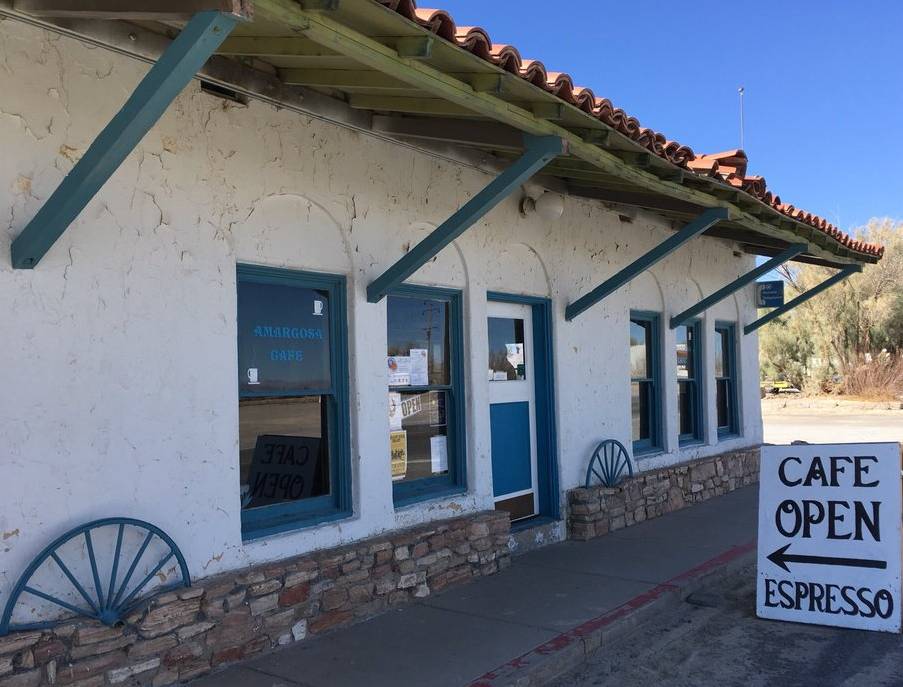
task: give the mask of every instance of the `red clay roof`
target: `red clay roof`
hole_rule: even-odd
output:
[[[668,139],[664,134],[642,126],[639,121],[611,103],[608,99],[597,97],[589,88],[575,85],[568,73],[548,71],[541,61],[523,58],[515,46],[493,43],[486,29],[474,26],[458,26],[447,10],[418,8],[414,0],[375,0],[383,5],[457,46],[525,80],[593,116],[650,151],[678,166],[702,175],[721,179],[767,204],[787,216],[816,228],[855,252],[881,258],[884,247],[854,239],[823,218],[782,202],[780,197],[767,190],[765,179],[760,176],[746,176],[748,158],[743,150],[733,150],[721,153],[696,155],[690,147]]]

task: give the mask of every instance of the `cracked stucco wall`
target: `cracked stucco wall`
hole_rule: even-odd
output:
[[[491,506],[485,296],[487,289],[550,296],[554,303],[561,492],[580,483],[593,445],[610,436],[629,445],[628,316],[630,307],[676,313],[753,266],[725,241],[699,238],[570,324],[563,321],[563,306],[671,234],[666,222],[642,213],[630,224],[598,203],[567,197],[562,220],[548,224],[518,215],[518,197],[510,198],[414,276],[413,282],[465,289],[469,493],[394,511],[389,467],[385,375],[386,305],[366,303],[366,284],[488,182],[481,172],[255,102],[245,107],[210,97],[191,84],[34,271],[10,269],[9,246],[138,82],[147,67],[120,56],[10,21],[0,23],[0,213],[5,233],[0,245],[0,334],[4,352],[0,406],[0,596],[5,594],[25,565],[53,536],[91,519],[115,514],[142,518],[160,525],[179,542],[196,577],[335,544],[424,520]],[[240,536],[234,268],[238,261],[337,273],[349,277],[352,460],[355,515],[351,519],[243,545]],[[642,469],[759,443],[757,338],[741,338],[743,438],[719,443],[713,430],[702,447],[677,449],[675,370],[666,363],[667,451],[640,463]],[[755,315],[751,289],[723,302],[704,317],[708,342],[716,319],[750,321]],[[708,418],[714,415],[714,387],[705,388]],[[666,328],[662,354],[673,351],[673,334]],[[705,356],[705,379],[712,378],[711,350]]]

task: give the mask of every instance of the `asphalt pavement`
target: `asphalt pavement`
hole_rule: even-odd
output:
[[[900,687],[903,683],[903,639],[901,635],[763,620],[755,616],[756,577],[754,565],[750,565],[726,579],[698,590],[679,605],[671,608],[643,626],[642,630],[602,648],[577,670],[552,682],[554,687],[596,687],[600,685],[616,685],[620,687],[774,687]]]

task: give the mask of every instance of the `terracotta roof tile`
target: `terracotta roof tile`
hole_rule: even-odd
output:
[[[374,0],[440,37],[494,65],[523,79],[593,116],[646,149],[676,165],[702,175],[721,179],[762,201],[787,216],[807,224],[838,240],[841,244],[859,253],[880,257],[885,253],[883,247],[855,240],[822,218],[782,202],[780,198],[768,190],[763,176],[746,176],[748,159],[744,151],[738,149],[717,153],[696,155],[690,147],[669,139],[663,134],[641,125],[639,121],[611,103],[609,99],[597,97],[591,89],[575,84],[568,73],[548,71],[541,61],[523,58],[515,46],[493,43],[488,32],[479,26],[459,26],[446,10],[417,7],[415,0]]]

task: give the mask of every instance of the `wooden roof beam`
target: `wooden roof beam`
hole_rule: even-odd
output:
[[[452,118],[373,115],[371,129],[375,132],[395,137],[418,139],[444,143],[518,152],[523,151],[523,135],[516,129],[494,121],[477,121]]]
[[[15,0],[12,5],[15,10],[37,17],[127,20],[137,21],[144,20],[162,21],[187,20],[200,12],[213,11],[249,18],[251,14],[250,3],[246,0],[52,0]]]

